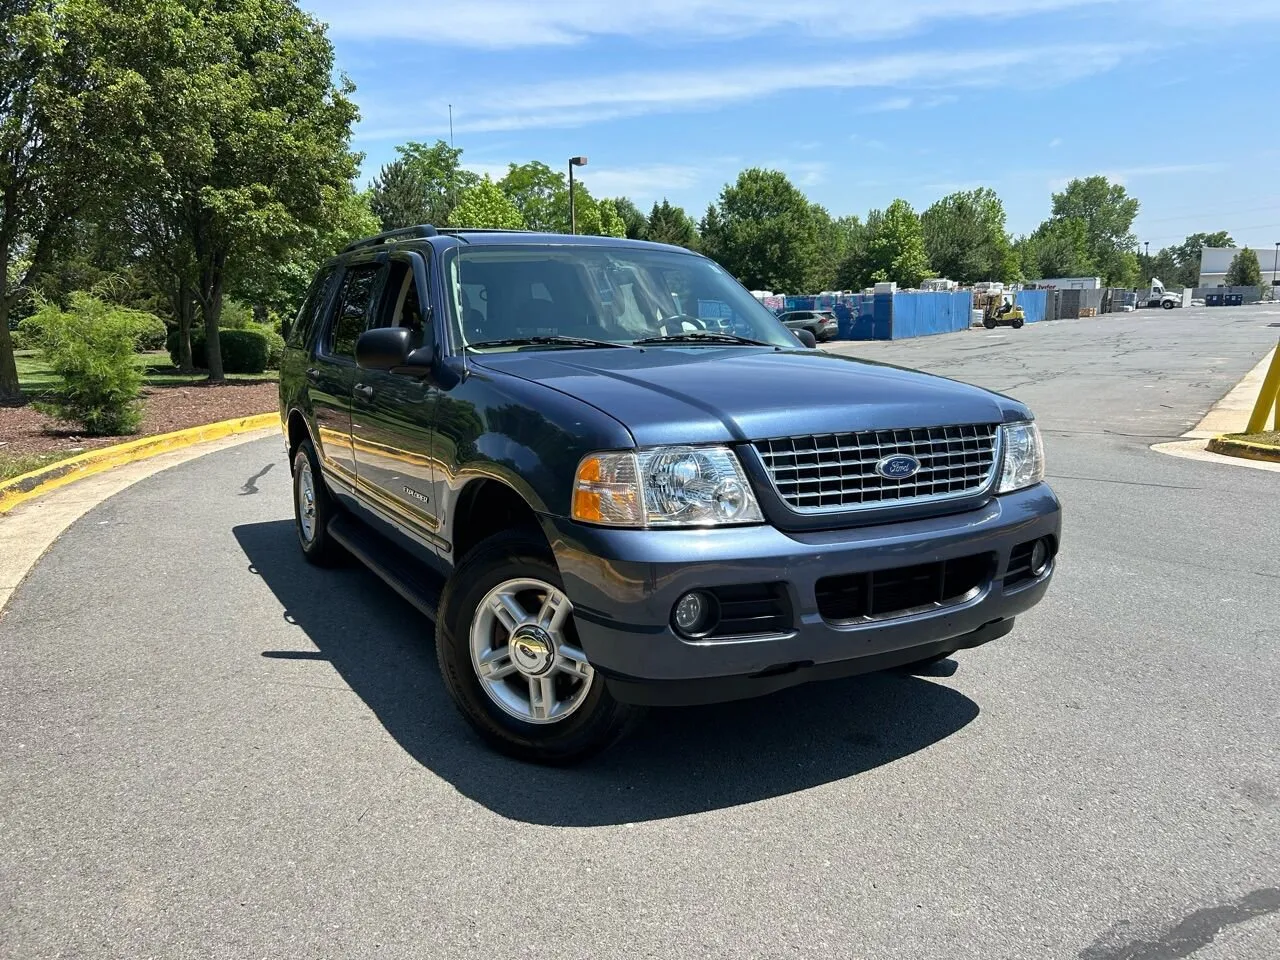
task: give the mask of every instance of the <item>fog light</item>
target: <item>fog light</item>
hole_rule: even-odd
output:
[[[683,633],[693,635],[705,630],[711,617],[712,605],[709,599],[704,593],[694,591],[683,595],[676,603],[673,613],[673,620],[677,629]]]
[[[1051,552],[1049,542],[1044,539],[1036,541],[1032,549],[1030,560],[1031,572],[1034,577],[1041,577],[1046,571],[1051,559]]]

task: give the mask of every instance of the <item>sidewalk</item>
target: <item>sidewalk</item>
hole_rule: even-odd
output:
[[[1252,410],[1260,393],[1263,381],[1275,352],[1274,348],[1225,396],[1220,400],[1192,430],[1184,434],[1182,440],[1154,445],[1151,449],[1173,456],[1271,471],[1280,473],[1280,464],[1221,455],[1206,450],[1208,441],[1223,434],[1244,432]]]

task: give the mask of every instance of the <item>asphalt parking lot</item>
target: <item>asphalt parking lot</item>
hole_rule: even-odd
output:
[[[1137,313],[887,344],[838,344],[831,349],[957,377],[1018,396],[1039,414],[1066,517],[1060,569],[1050,596],[1006,639],[940,664],[931,676],[879,675],[795,689],[759,701],[654,713],[631,740],[596,762],[568,771],[525,766],[488,753],[452,711],[437,676],[429,625],[363,569],[319,571],[304,565],[291,532],[288,465],[277,439],[237,446],[150,477],[91,511],[56,542],[0,618],[0,949],[3,957],[656,957],[1080,958],[1084,960],[1274,958],[1280,950],[1280,474],[1166,457],[1148,448],[1189,430],[1278,340],[1280,307]]]

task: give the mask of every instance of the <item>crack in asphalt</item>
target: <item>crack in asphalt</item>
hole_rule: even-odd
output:
[[[1102,942],[1113,938],[1114,928],[1079,954],[1080,960],[1179,960],[1190,956],[1213,941],[1226,927],[1275,912],[1280,909],[1280,888],[1263,888],[1249,893],[1233,903],[1200,909],[1188,915],[1162,936],[1154,940],[1138,939],[1117,946]]]

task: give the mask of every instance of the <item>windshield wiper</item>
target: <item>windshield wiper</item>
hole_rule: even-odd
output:
[[[727,333],[707,331],[688,331],[681,333],[650,337],[633,341],[636,346],[665,343],[686,343],[690,342],[723,343],[758,346],[775,346],[768,343]]]
[[[538,345],[608,348],[631,348],[631,344],[572,336],[552,335],[497,339],[467,344],[471,348],[481,348],[515,346]]]

